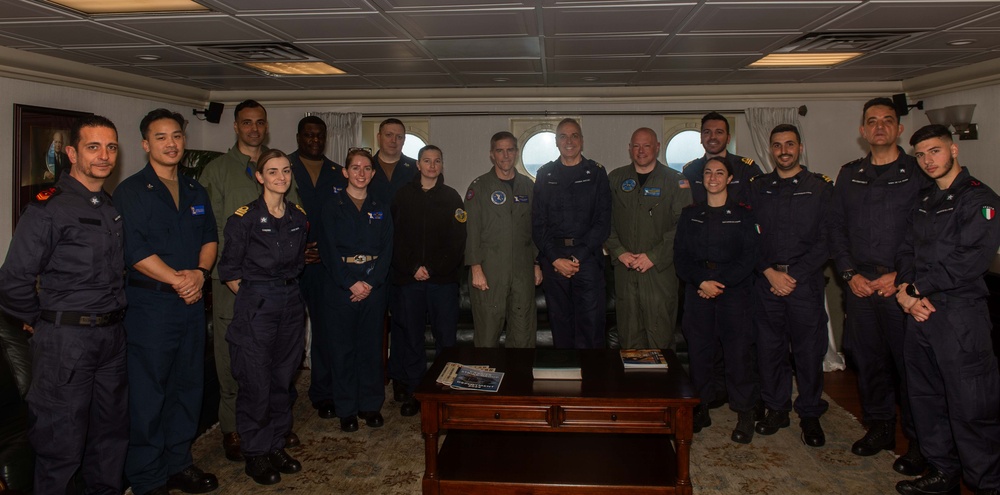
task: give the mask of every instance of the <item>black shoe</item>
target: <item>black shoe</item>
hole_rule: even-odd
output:
[[[398,382],[397,380],[393,379],[392,381],[394,396],[394,400],[400,403],[404,402],[409,398],[411,394],[407,391],[407,387],[403,384]]]
[[[893,469],[901,474],[908,476],[918,476],[924,473],[928,469],[927,461],[921,453],[919,447],[919,442],[915,439],[910,441],[908,448],[906,453],[898,458],[893,464]]]
[[[317,410],[317,413],[320,418],[327,419],[331,419],[336,417],[334,403],[332,400],[326,399],[313,403],[313,407]]]
[[[800,427],[802,431],[801,435],[801,439],[806,446],[817,447],[825,446],[825,435],[820,423],[819,418],[814,418],[809,417],[800,419]]]
[[[704,428],[711,426],[712,423],[709,411],[709,407],[705,405],[699,405],[694,408],[693,427],[693,433],[699,433]]]
[[[755,431],[762,435],[772,435],[782,428],[788,427],[790,423],[788,411],[783,411],[767,410],[766,415],[756,424]]]
[[[357,414],[359,418],[365,420],[367,426],[375,428],[380,427],[384,425],[384,419],[379,411],[361,411]]]
[[[904,480],[897,483],[896,488],[897,492],[904,495],[908,495],[912,494],[921,495],[946,494],[959,493],[960,489],[960,477],[957,475],[949,476],[942,473],[933,467],[930,472],[923,476],[912,480]]]
[[[272,485],[278,483],[281,479],[280,475],[268,459],[268,456],[247,456],[246,459],[245,473],[253,479],[257,483],[263,485]]]
[[[876,454],[883,450],[893,450],[895,447],[895,422],[891,420],[887,421],[871,421],[867,432],[864,437],[854,443],[851,450],[855,455],[864,456],[871,456]]]
[[[420,413],[420,402],[412,396],[400,406],[400,414],[403,416],[408,417],[416,415]]]
[[[186,493],[195,494],[208,493],[218,488],[218,481],[215,475],[205,472],[193,465],[171,476],[167,481],[166,488],[171,489],[179,489]]]
[[[223,433],[222,444],[224,449],[225,457],[232,461],[244,461],[240,446],[240,438],[238,432],[231,432],[229,433]]]
[[[272,467],[280,473],[285,474],[292,474],[301,471],[302,467],[300,462],[288,455],[284,449],[276,449],[268,453],[266,456]]]
[[[295,448],[300,446],[301,442],[299,438],[296,433],[290,431],[285,437],[285,448]]]
[[[736,443],[747,444],[751,443],[754,433],[755,414],[753,410],[739,411],[737,424],[731,435],[731,440]]]
[[[356,415],[349,416],[340,418],[341,428],[342,432],[356,432],[359,428],[358,419]]]

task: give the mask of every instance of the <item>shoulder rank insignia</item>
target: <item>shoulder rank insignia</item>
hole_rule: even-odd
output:
[[[455,214],[454,215],[456,220],[460,223],[465,223],[467,220],[467,212],[461,208],[459,208],[455,210]]]
[[[743,157],[741,161],[747,165],[753,165],[754,163],[753,158]]]
[[[241,217],[249,211],[249,206],[247,205],[243,205],[245,206],[240,207],[234,214]]]
[[[834,181],[826,175],[821,173],[816,173],[817,176],[822,179],[826,182],[828,183],[832,183]]]
[[[856,159],[845,164],[842,168],[847,167],[849,167],[855,165],[864,160],[865,156],[860,158]]]
[[[296,210],[297,209],[304,214],[306,214],[306,212],[302,206],[297,204],[295,206]]]
[[[596,161],[593,161],[594,164],[599,168],[604,168],[602,164]]]
[[[39,202],[43,202],[47,201],[61,192],[61,189],[57,187],[50,187],[40,191],[35,195],[34,199]]]

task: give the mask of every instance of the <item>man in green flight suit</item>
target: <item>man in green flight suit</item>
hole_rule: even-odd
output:
[[[495,165],[492,170],[474,180],[470,185],[465,198],[465,208],[468,218],[466,226],[467,234],[465,261],[470,267],[470,294],[475,328],[474,345],[478,347],[497,347],[501,333],[506,326],[505,348],[534,347],[537,327],[535,288],[542,280],[541,270],[535,263],[537,252],[531,237],[531,201],[533,194],[533,183],[528,177],[517,172],[514,165],[518,150],[517,139],[509,132],[503,131],[495,134],[491,139],[490,161]]]
[[[639,128],[632,134],[629,151],[632,162],[611,172],[609,178],[612,194],[612,216],[611,235],[604,245],[611,255],[615,278],[617,322],[621,348],[671,348],[673,344],[678,302],[678,283],[673,264],[673,247],[677,224],[683,208],[693,202],[687,178],[658,161],[660,146],[654,131],[648,128]]]
[[[266,109],[259,103],[253,100],[245,100],[236,106],[234,128],[237,138],[236,144],[225,154],[218,157],[206,165],[198,180],[208,192],[216,220],[219,238],[218,252],[221,257],[223,240],[223,230],[229,217],[239,208],[252,202],[260,196],[262,189],[254,177],[255,161],[267,148],[263,143],[267,137],[268,127]],[[235,403],[238,386],[232,375],[228,343],[225,339],[227,329],[233,317],[235,295],[215,274],[212,281],[213,317],[213,339],[217,373],[220,385],[219,417],[224,451],[228,459],[236,461],[243,460],[236,428]],[[294,182],[287,195],[288,201],[299,204],[300,200]],[[286,447],[295,447],[298,443],[293,433],[289,432],[289,438],[286,442]]]

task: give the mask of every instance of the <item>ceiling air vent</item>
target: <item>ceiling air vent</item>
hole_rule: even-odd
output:
[[[197,46],[202,50],[221,58],[234,62],[293,62],[316,61],[317,59],[308,55],[290,44],[275,43],[273,44],[226,44]]]
[[[870,52],[884,48],[911,37],[914,33],[908,32],[904,33],[818,33],[810,34],[774,52],[774,53],[827,52]]]

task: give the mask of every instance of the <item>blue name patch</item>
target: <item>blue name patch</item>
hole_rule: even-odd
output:
[[[527,195],[515,195],[514,198],[514,202],[517,203],[528,203],[529,199]]]
[[[383,219],[383,212],[381,211],[375,211],[373,212],[369,212],[368,215],[370,219],[379,220]]]
[[[662,194],[660,188],[647,187],[643,187],[643,195],[646,196],[658,197]]]
[[[205,213],[205,206],[203,205],[194,205],[192,206],[191,207],[191,211],[193,216],[197,216],[204,215]]]

